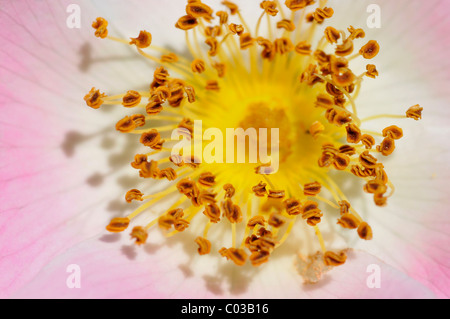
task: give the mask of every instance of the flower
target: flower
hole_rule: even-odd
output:
[[[353,280],[345,274],[352,273],[351,267],[372,264],[383,265],[384,282],[391,288],[403,281],[401,288],[392,295],[398,296],[413,289],[419,296],[432,296],[422,285],[427,286],[440,296],[447,296],[446,287],[440,279],[446,271],[445,252],[431,249],[438,241],[440,246],[448,240],[445,229],[445,223],[435,226],[434,232],[424,231],[429,220],[427,215],[432,214],[445,222],[445,215],[439,211],[446,202],[445,194],[431,193],[422,186],[428,182],[432,191],[446,184],[437,173],[432,181],[416,177],[422,182],[411,186],[401,180],[401,175],[410,176],[412,171],[439,169],[439,159],[431,155],[444,153],[447,149],[443,141],[439,139],[445,126],[445,118],[429,115],[430,125],[425,118],[418,128],[403,128],[405,137],[414,136],[418,144],[425,148],[422,160],[417,159],[417,170],[410,170],[415,162],[410,159],[416,144],[402,143],[403,152],[394,152],[395,158],[385,165],[397,169],[388,175],[397,177],[396,196],[392,197],[388,207],[379,211],[372,208],[367,216],[376,238],[380,234],[384,239],[357,245],[369,250],[389,264],[364,253],[349,252],[349,261],[326,275],[333,280],[327,287],[326,283],[318,283],[317,295],[308,288],[301,289],[300,266],[293,268],[292,254],[285,254],[294,247],[283,248],[278,257],[263,265],[260,271],[249,269],[238,274],[229,265],[209,258],[211,254],[195,257],[197,249],[190,246],[196,238],[184,231],[179,239],[172,238],[162,246],[155,243],[163,243],[154,232],[150,234],[144,249],[150,256],[124,243],[121,251],[113,241],[122,242],[122,236],[101,234],[94,239],[88,240],[95,235],[109,216],[96,207],[95,202],[106,210],[105,200],[115,192],[123,191],[123,187],[111,185],[123,169],[117,156],[111,159],[112,168],[108,169],[105,153],[116,151],[121,157],[125,148],[112,144],[130,140],[123,139],[115,141],[108,140],[106,131],[100,128],[105,118],[89,112],[85,118],[74,116],[74,107],[67,111],[58,106],[66,104],[76,97],[74,88],[79,88],[83,76],[73,63],[65,64],[71,55],[74,62],[76,54],[60,49],[67,37],[62,37],[61,42],[53,40],[52,45],[36,46],[37,49],[51,55],[47,58],[40,55],[34,58],[26,43],[29,36],[22,28],[29,30],[33,22],[25,19],[26,23],[13,25],[12,30],[3,35],[11,45],[4,55],[12,61],[6,68],[17,82],[2,83],[2,87],[7,94],[8,104],[12,101],[38,111],[33,113],[33,121],[20,114],[17,108],[8,108],[14,123],[23,128],[23,122],[18,122],[19,118],[27,124],[27,133],[35,131],[32,144],[22,152],[13,145],[25,146],[28,136],[23,137],[24,130],[6,130],[1,144],[7,146],[9,158],[33,160],[33,166],[26,163],[13,165],[17,172],[11,169],[2,177],[9,190],[3,217],[10,219],[13,227],[6,229],[7,246],[3,251],[4,260],[17,269],[7,268],[13,273],[12,280],[4,279],[4,286],[12,287],[7,292],[18,291],[16,296],[36,296],[43,284],[51,278],[59,278],[67,276],[66,268],[68,263],[78,263],[83,270],[83,290],[68,290],[65,280],[56,280],[52,289],[48,290],[49,296],[62,293],[67,296],[79,293],[85,296],[122,296],[124,292],[131,296],[212,296],[216,295],[235,296],[247,295],[251,297],[264,296],[331,296],[330,292],[335,287],[343,287],[338,283],[345,279],[347,287],[351,287]],[[427,82],[442,102],[447,98],[434,83],[444,83],[448,78],[441,79],[438,72],[428,73],[429,67],[418,70],[421,82],[410,82],[408,74],[400,74],[394,70],[402,70],[402,61],[397,61],[390,72],[385,71],[386,81],[370,88],[375,92],[383,91],[383,99],[375,93],[366,98],[361,94],[361,103],[378,108],[379,112],[400,105],[415,105],[414,98],[420,98],[419,92],[428,97],[430,88],[424,86]],[[133,71],[119,63],[121,70],[117,74],[109,90],[138,87],[146,82],[147,74],[139,79],[139,66]],[[108,196],[87,187],[78,176],[83,170],[76,166],[81,156],[96,172],[99,168],[103,173],[92,175],[88,181],[91,186],[110,184],[104,188]],[[440,47],[421,49],[420,44],[408,43],[410,51],[409,60],[419,63],[413,52],[426,52],[437,57],[441,54]],[[395,98],[410,91],[407,84],[395,85],[393,73],[403,83],[414,83],[417,93],[394,104]],[[58,152],[35,150],[40,137],[43,146],[62,144],[68,159]],[[65,71],[73,76],[61,86],[61,75],[54,75],[55,65],[58,60],[66,67]],[[99,65],[93,72],[96,77],[103,77],[107,83],[112,77],[110,68]],[[437,113],[444,112],[433,99],[427,99],[422,96],[421,104]],[[14,74],[33,74],[35,78],[28,78],[29,83],[34,83],[35,91],[23,90],[25,80]],[[83,46],[84,57],[96,68],[96,63],[88,46]],[[161,140],[154,134],[145,139],[146,143],[155,148]],[[384,46],[395,45],[387,36],[382,44],[382,32],[380,36],[381,58]],[[388,64],[379,62],[376,67],[380,71],[379,80]],[[125,103],[135,103],[136,95],[132,91]],[[43,72],[31,73],[36,66],[47,65]],[[403,161],[411,166],[399,168],[394,162]],[[405,234],[406,240],[400,237],[395,240],[389,240],[395,234]],[[99,139],[103,139],[103,151],[96,150]],[[341,297],[351,296],[351,290],[342,290]],[[141,193],[134,191],[128,196],[140,199]],[[10,7],[3,13],[9,20],[14,20],[9,13]],[[33,103],[36,99],[47,102],[36,107]],[[202,288],[195,292],[189,289],[192,284]],[[437,262],[419,259],[430,255]],[[119,182],[132,185],[133,191],[137,186],[119,178]],[[277,274],[278,281],[285,284],[282,290],[273,274]],[[47,26],[47,31],[53,34],[55,26]],[[152,43],[156,43],[157,34],[152,32]],[[364,271],[359,273],[359,281],[367,275]],[[73,147],[77,142],[83,143],[75,151]],[[44,41],[34,34],[36,43]],[[60,30],[64,35],[75,30]],[[337,29],[346,28],[347,21],[343,21],[344,27],[336,26]],[[20,229],[21,237],[12,236]],[[130,6],[133,16],[137,16],[139,11],[132,10]],[[79,131],[82,126],[81,133],[72,133],[71,129]],[[430,272],[438,264],[438,272]],[[396,27],[400,30],[405,27],[400,23]],[[142,278],[148,279],[140,287]],[[407,12],[404,17],[409,17],[409,11],[402,7]],[[82,124],[85,122],[91,122],[93,126]],[[35,280],[28,281],[39,272]],[[19,181],[19,176],[29,176]],[[389,61],[392,53],[383,61]],[[12,218],[11,213],[20,212]],[[69,137],[65,140],[60,137],[65,135]],[[176,249],[181,244],[185,249]],[[409,253],[413,248],[417,254]],[[367,72],[375,73],[370,67]],[[366,289],[368,296],[373,292]],[[335,7],[334,19],[338,13]],[[112,52],[119,52],[115,46]],[[39,126],[33,129],[32,123]],[[425,138],[428,144],[421,143]],[[183,263],[188,257],[187,266]],[[153,269],[148,270],[150,262]],[[32,8],[39,11],[42,7]],[[84,96],[89,89],[79,96]],[[385,96],[391,97],[386,102]],[[402,194],[403,198],[395,200]],[[83,152],[81,148],[90,150]],[[141,278],[133,280],[125,278]],[[406,276],[416,279],[419,283]],[[120,19],[115,21],[120,25]],[[443,258],[442,264],[438,258]],[[28,267],[22,266],[28,262]],[[126,15],[125,9],[121,14]],[[415,205],[410,206],[416,200]]]

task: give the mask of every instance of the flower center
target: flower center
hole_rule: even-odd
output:
[[[346,173],[349,179],[363,180],[363,190],[372,196],[376,205],[384,206],[394,190],[380,158],[391,155],[395,148],[395,141],[403,137],[402,129],[394,125],[377,132],[364,129],[365,122],[382,118],[401,119],[406,118],[421,119],[422,108],[418,105],[409,108],[405,115],[377,114],[360,120],[356,103],[364,79],[378,77],[376,66],[370,63],[358,76],[349,66],[354,59],[372,59],[378,54],[379,46],[373,39],[353,54],[355,43],[366,36],[364,31],[350,26],[346,32],[329,26],[322,29],[323,35],[314,46],[313,39],[324,22],[334,14],[334,9],[325,6],[327,1],[320,0],[314,11],[308,12],[316,2],[311,0],[286,0],[283,7],[278,0],[260,2],[261,14],[254,30],[249,28],[237,5],[229,1],[223,1],[224,9],[216,12],[202,1],[187,2],[186,15],[177,20],[176,27],[186,32],[186,44],[193,58],[181,57],[165,49],[153,46],[150,32],[143,31],[130,41],[108,36],[107,21],[99,17],[93,24],[96,36],[135,46],[139,54],[161,65],[155,71],[148,91],[139,92],[131,90],[124,94],[109,96],[93,88],[84,98],[89,107],[98,108],[102,105],[118,104],[130,109],[144,110],[147,115],[139,113],[126,116],[115,125],[121,133],[139,134],[142,145],[151,149],[135,156],[131,166],[138,170],[140,177],[173,182],[165,190],[147,195],[135,188],[126,193],[126,201],[146,201],[129,216],[113,218],[107,228],[111,233],[126,230],[134,218],[167,197],[176,199],[145,226],[134,226],[131,235],[138,245],[145,243],[150,229],[156,224],[170,236],[186,230],[195,216],[205,227],[195,240],[200,255],[215,252],[238,265],[243,265],[249,260],[254,267],[264,264],[287,239],[293,230],[302,231],[318,239],[305,254],[310,256],[299,271],[310,280],[311,273],[318,276],[326,267],[342,265],[346,259],[345,250],[326,249],[331,244],[321,233],[322,218],[329,220],[327,233],[354,230],[364,240],[372,239],[372,229],[352,205],[329,171],[336,170]],[[174,153],[174,129],[191,141],[201,139],[199,154],[186,149]],[[219,222],[230,229],[231,242],[213,242],[209,234]],[[225,143],[236,138],[227,130],[241,128],[246,138],[235,144]],[[243,146],[246,150],[244,160],[235,162],[233,157]],[[147,48],[163,54],[159,58],[147,52]],[[201,161],[205,153],[216,161]],[[255,150],[259,157],[254,161],[251,150]],[[201,121],[202,128],[195,127],[196,121]],[[207,143],[213,136],[217,137],[214,143]],[[267,29],[262,33],[265,17]],[[226,136],[225,142],[218,137]],[[319,273],[307,268],[314,267]]]
[[[261,147],[265,148],[264,153],[269,154],[273,148],[272,141],[271,129],[275,128],[279,129],[279,136],[282,138],[277,142],[277,146],[280,156],[280,162],[284,162],[291,153],[291,129],[292,127],[285,109],[277,104],[271,107],[268,103],[262,102],[256,102],[249,104],[245,113],[244,117],[239,124],[239,126],[245,129],[251,128],[255,128],[257,133],[258,139],[251,142]],[[267,129],[267,139],[260,139],[260,128]]]

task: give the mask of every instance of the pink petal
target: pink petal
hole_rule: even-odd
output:
[[[260,267],[254,275],[255,269],[250,266],[239,268],[224,260],[211,263],[212,268],[209,275],[202,274],[198,267],[204,263],[196,253],[194,247],[181,248],[180,244],[186,239],[169,241],[169,246],[159,248],[157,244],[148,244],[140,249],[126,244],[120,249],[108,242],[108,236],[98,238],[94,238],[78,245],[56,258],[40,272],[36,276],[36,278],[11,297],[16,298],[179,298],[186,299],[209,298],[279,298],[283,299],[298,298],[433,298],[434,294],[426,287],[373,256],[360,251],[348,253],[348,262],[326,274],[318,284],[304,284],[294,267],[284,267],[289,264],[280,256],[274,256],[272,261]],[[78,264],[80,271],[79,288],[70,288],[66,282],[73,272],[68,266]],[[379,286],[367,286],[373,271],[371,267],[376,267],[380,275]]]

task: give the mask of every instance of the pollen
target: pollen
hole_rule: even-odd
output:
[[[129,154],[132,169],[143,180],[138,189],[124,190],[124,201],[141,205],[127,216],[113,218],[105,229],[110,232],[122,232],[132,225],[131,238],[139,246],[145,245],[155,230],[169,237],[182,232],[191,234],[179,238],[190,238],[185,244],[194,247],[194,260],[204,261],[204,255],[219,257],[219,262],[244,267],[262,267],[288,251],[312,261],[300,274],[312,273],[314,269],[330,269],[348,262],[346,252],[352,240],[336,240],[354,235],[362,240],[370,240],[377,235],[368,224],[373,215],[359,213],[367,206],[354,204],[355,195],[367,198],[371,205],[386,206],[395,188],[383,163],[386,157],[396,157],[396,144],[405,143],[401,119],[421,120],[423,109],[420,105],[411,106],[400,114],[378,114],[375,108],[369,117],[360,118],[358,112],[364,106],[357,103],[365,81],[380,81],[376,64],[377,56],[382,49],[376,40],[365,40],[365,30],[349,23],[344,30],[330,24],[332,16],[346,14],[328,6],[326,0],[259,1],[254,7],[259,16],[255,26],[249,25],[237,2],[223,1],[217,11],[205,1],[188,0],[185,7],[185,14],[166,26],[186,37],[180,51],[188,50],[189,54],[180,54],[152,42],[152,34],[144,30],[123,39],[108,34],[108,21],[100,17],[92,23],[94,36],[128,46],[144,59],[152,63],[147,83],[115,93],[103,93],[94,87],[84,96],[85,103],[92,109],[118,107],[124,113],[110,126],[120,134],[129,134],[141,143],[135,153]],[[236,137],[221,139],[210,133],[220,131],[226,137],[227,130],[239,128],[247,132],[244,141],[228,147],[227,140],[240,140]],[[376,131],[367,129],[367,121],[399,120],[382,126]],[[187,148],[177,149],[177,135],[192,144]],[[348,185],[364,190],[359,195],[348,192]],[[287,242],[291,242],[282,253],[277,250]],[[259,154],[254,159],[249,152],[253,149]],[[146,220],[150,221],[143,225],[137,224]]]

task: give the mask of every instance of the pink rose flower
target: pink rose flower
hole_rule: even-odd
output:
[[[376,114],[403,114],[409,106],[420,104],[424,109],[422,120],[400,119],[404,136],[396,145],[396,150],[384,164],[396,191],[385,207],[374,206],[372,199],[358,189],[352,203],[373,229],[373,240],[361,241],[355,232],[346,232],[338,242],[350,247],[345,264],[324,272],[317,283],[303,283],[312,274],[301,276],[304,266],[293,241],[287,241],[268,262],[257,268],[249,265],[240,268],[216,253],[199,257],[194,240],[197,235],[186,231],[168,239],[156,229],[151,230],[146,244],[138,247],[129,239],[129,233],[110,234],[105,229],[112,217],[129,215],[139,204],[126,204],[124,196],[129,189],[147,186],[150,181],[141,179],[129,165],[141,146],[136,135],[119,134],[113,126],[124,115],[120,108],[105,104],[97,111],[86,106],[82,99],[93,86],[113,96],[134,88],[147,90],[157,64],[139,55],[133,47],[95,37],[91,24],[98,17],[107,18],[109,34],[124,39],[137,36],[140,30],[150,30],[153,44],[167,48],[181,56],[187,56],[184,32],[173,27],[178,18],[185,15],[186,1],[127,1],[111,4],[101,1],[78,1],[79,7],[70,7],[72,1],[4,1],[0,12],[1,60],[0,103],[2,115],[0,127],[0,269],[0,297],[5,298],[448,298],[450,294],[449,275],[449,190],[449,97],[450,72],[446,57],[450,20],[446,15],[450,8],[448,1],[377,0],[381,15],[381,28],[367,28],[367,19],[374,12],[366,10],[373,1],[330,0],[327,5],[335,10],[328,22],[337,29],[347,30],[350,25],[362,27],[367,34],[361,45],[374,38],[382,48],[374,61],[380,74],[375,81],[366,77],[357,101],[360,119]],[[237,1],[250,26],[255,26],[263,9],[246,1],[243,5]],[[370,130],[379,130],[398,121],[390,118],[366,122]],[[218,11],[221,1],[203,1]],[[80,29],[71,15],[80,10]],[[152,217],[142,217],[142,222],[151,222]],[[155,213],[160,206],[151,206],[150,211]],[[324,232],[327,241],[334,236]]]

